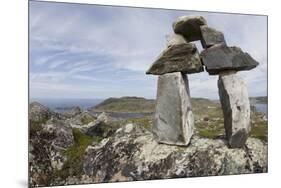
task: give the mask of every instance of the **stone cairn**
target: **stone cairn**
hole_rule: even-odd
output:
[[[226,137],[231,148],[238,148],[244,146],[250,130],[250,104],[246,85],[241,77],[236,76],[237,71],[249,70],[255,68],[258,64],[248,53],[244,53],[240,48],[227,46],[222,32],[208,26],[206,20],[200,16],[183,16],[176,19],[173,25],[174,33],[167,36],[167,49],[165,49],[147,71],[146,74],[150,74],[159,75],[158,81],[157,92],[156,108],[153,132],[159,143],[184,146],[188,145],[193,134],[194,126],[194,117],[192,111],[188,79],[187,74],[198,73],[204,71],[204,66],[209,75],[219,75],[218,83],[219,95],[223,111]],[[200,40],[204,49],[200,55],[194,43],[189,43]]]

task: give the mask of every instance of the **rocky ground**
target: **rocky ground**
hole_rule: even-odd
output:
[[[151,133],[152,121],[152,115],[139,118],[133,118],[115,119],[104,113],[97,115],[90,111],[82,111],[79,107],[73,108],[63,113],[57,113],[36,102],[30,103],[30,126],[29,153],[30,187],[54,185],[64,185],[90,183],[124,181],[170,178],[200,176],[226,175],[230,174],[253,173],[267,172],[267,119],[265,115],[257,112],[252,107],[251,118],[251,131],[245,147],[240,149],[229,149],[225,141],[222,114],[219,103],[204,99],[192,99],[192,105],[195,116],[195,133],[188,147],[171,146],[157,143]],[[153,111],[153,100],[144,104],[150,109],[141,109],[145,112]],[[100,104],[99,109],[109,109],[111,104],[107,100],[105,108]],[[115,100],[119,105],[113,109],[121,109],[124,99],[122,104]],[[129,103],[125,102],[126,109]],[[123,108],[123,112],[129,112]],[[136,103],[135,99],[130,101]]]

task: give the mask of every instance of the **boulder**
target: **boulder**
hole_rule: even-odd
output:
[[[97,120],[105,123],[108,123],[112,121],[111,117],[105,112],[102,112],[97,118]]]
[[[166,43],[167,47],[174,46],[172,45],[186,44],[187,42],[182,35],[172,33],[172,34],[167,35],[166,38]]]
[[[151,133],[142,127],[134,124],[133,128],[130,132],[126,131],[127,127],[119,128],[112,137],[104,139],[97,145],[88,146],[83,163],[83,169],[88,181],[93,183],[142,180],[173,178],[224,175],[237,174],[260,173],[267,172],[267,145],[258,139],[253,138],[249,138],[246,143],[246,147],[242,149],[230,149],[223,139],[211,139],[196,137],[192,137],[189,147],[182,147],[160,144],[156,141]]]
[[[188,145],[188,144],[193,133],[194,119],[193,114],[191,110],[191,101],[189,92],[188,77],[178,72],[176,73],[170,73],[159,76],[158,83],[156,104],[155,121],[154,119],[153,131],[157,138],[158,142],[162,143],[178,145]]]
[[[218,84],[220,101],[222,106],[224,118],[224,125],[228,142],[231,148],[238,148],[244,146],[246,142],[248,135],[250,131],[250,105],[248,95],[247,88],[243,80],[239,77],[234,72],[230,73],[228,72],[219,76]]]
[[[50,134],[54,134],[55,136],[55,137],[52,141],[52,145],[58,148],[60,148],[64,149],[69,147],[73,145],[74,143],[74,139],[72,129],[70,125],[65,123],[65,121],[53,118],[49,120],[48,120],[44,126],[43,124],[43,131],[48,133]]]
[[[202,43],[203,48],[207,48],[212,46],[216,44],[222,44],[226,45],[226,44],[223,33],[213,28],[209,27],[205,25],[201,26],[200,27],[202,36],[201,41],[201,45]]]
[[[201,16],[181,16],[176,19],[173,24],[173,29],[176,34],[180,34],[184,36],[187,41],[190,42],[198,40],[201,40],[201,33],[200,26],[205,25],[207,24],[206,20]]]
[[[248,53],[244,53],[240,48],[236,47],[228,47],[222,44],[218,44],[206,49],[201,52],[200,56],[204,65],[205,65],[206,71],[211,75],[219,74],[221,72],[227,70],[235,70],[237,71],[250,70],[254,68],[258,65],[258,62],[251,57]]]
[[[63,115],[67,117],[68,118],[74,117],[75,116],[81,113],[82,111],[80,107],[76,106],[77,107],[72,107],[64,111]]]
[[[80,113],[73,117],[67,120],[70,124],[73,127],[77,128],[81,127],[85,125],[86,126],[90,123],[95,121],[97,118],[93,115],[90,113],[86,111],[85,111],[81,113]]]
[[[93,137],[94,136],[102,137],[106,137],[110,136],[115,132],[117,128],[110,125],[102,121],[97,121],[94,123],[95,124],[91,126],[86,129],[85,130],[85,134]]]
[[[174,45],[169,47],[161,53],[161,54],[157,59],[151,66],[147,72],[145,73],[148,74],[161,75],[166,73],[179,72],[187,73],[188,74],[202,72],[203,70],[203,66],[200,59],[198,51],[195,45],[196,44],[186,43],[188,44],[184,44]]]
[[[53,112],[47,107],[37,102],[31,102],[29,106],[29,120],[33,122],[36,122],[41,123],[45,122],[54,115],[54,112]]]
[[[68,124],[61,120],[56,119],[52,117],[52,118],[43,124],[39,124],[36,122],[31,122],[30,128],[29,147],[29,183],[30,187],[47,186],[51,186],[54,182],[54,174],[63,168],[63,166],[67,160],[67,158],[62,152],[66,150],[70,147],[74,145],[74,138],[73,134],[72,129]]]

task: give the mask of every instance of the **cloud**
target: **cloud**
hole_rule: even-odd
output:
[[[179,16],[193,14],[204,16],[210,25],[224,32],[228,44],[240,46],[243,50],[248,52],[262,64],[255,70],[239,74],[244,77],[249,87],[249,94],[254,95],[266,95],[267,52],[267,42],[266,17],[199,12],[119,7],[42,2],[30,1],[30,78],[31,98],[50,97],[64,98],[65,96],[83,98],[87,97],[104,98],[112,96],[133,95],[154,98],[156,93],[157,76],[145,76],[145,71],[165,47],[165,35],[172,32],[172,22]],[[206,73],[189,75],[191,93],[193,97],[200,97],[217,98],[217,76],[210,76]],[[197,48],[202,49],[200,43],[196,42]]]

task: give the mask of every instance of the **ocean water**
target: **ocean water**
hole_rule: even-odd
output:
[[[267,117],[268,115],[268,105],[266,104],[255,104],[256,110],[259,112],[264,113]]]
[[[48,107],[53,110],[58,111],[63,111],[64,108],[68,108],[78,106],[82,109],[85,110],[98,104],[104,100],[102,99],[42,99],[36,98],[38,99],[30,99],[30,102],[36,101]]]

